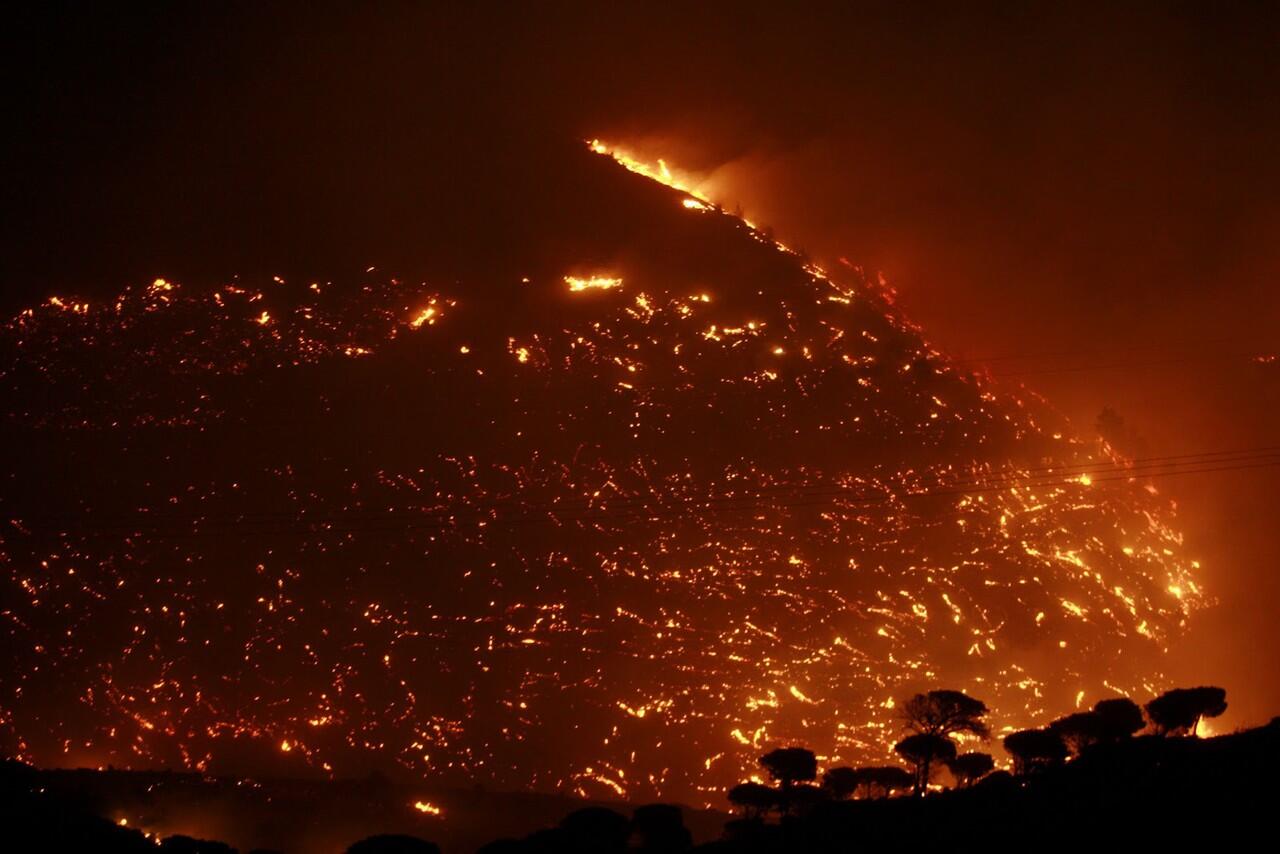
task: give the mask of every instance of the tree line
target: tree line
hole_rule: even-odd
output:
[[[946,772],[958,789],[998,776],[1019,777],[1040,773],[1102,745],[1119,743],[1144,731],[1159,737],[1196,736],[1202,719],[1220,716],[1227,708],[1226,690],[1214,686],[1170,689],[1142,706],[1127,698],[1104,699],[1088,710],[1061,716],[1043,727],[1010,732],[1000,741],[1012,760],[1012,771],[996,770],[994,756],[984,752],[959,752],[956,737],[991,738],[987,704],[960,691],[943,689],[916,694],[901,704],[899,715],[903,736],[892,748],[905,764],[828,768],[820,775],[816,753],[801,746],[781,747],[760,756],[759,763],[775,785],[751,781],[731,787],[727,796],[747,820],[760,820],[775,811],[780,815],[793,814],[821,801],[884,798],[907,793],[920,797]]]

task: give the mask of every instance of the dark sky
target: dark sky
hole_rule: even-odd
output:
[[[124,284],[166,273],[195,244],[239,273],[236,234],[272,235],[267,223],[306,211],[341,233],[343,209],[366,188],[404,185],[457,164],[423,163],[419,153],[479,122],[531,134],[601,136],[708,177],[707,191],[833,268],[840,257],[886,273],[907,311],[941,347],[1043,393],[1087,431],[1104,405],[1115,408],[1153,456],[1280,445],[1280,368],[1257,366],[1250,356],[1279,352],[1280,109],[1280,8],[1262,4],[762,4],[460,4],[466,8],[311,3],[255,9],[253,4],[48,5],[6,15],[5,197],[0,274],[7,309],[54,292],[112,293]],[[1178,680],[1221,682],[1235,702],[1226,724],[1263,721],[1280,711],[1280,550],[1272,531],[1280,485],[1275,468],[1165,479],[1183,508],[1185,530],[1220,606],[1196,619],[1171,668]]]

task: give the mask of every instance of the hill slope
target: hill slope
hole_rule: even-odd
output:
[[[56,298],[16,316],[0,334],[0,384],[4,394],[6,643],[2,725],[10,751],[32,762],[354,774],[380,766],[431,779],[643,799],[713,800],[750,771],[763,747],[799,740],[838,762],[880,758],[893,738],[892,702],[910,688],[945,683],[982,697],[1012,726],[1114,689],[1139,694],[1157,674],[1162,646],[1200,598],[1165,499],[1035,402],[1001,393],[950,364],[897,315],[885,288],[849,269],[833,279],[735,217],[580,148],[553,148],[497,170],[522,176],[459,205],[457,222],[420,234],[418,276],[401,280],[375,269],[331,280],[204,273],[204,280],[134,286],[115,300]]]

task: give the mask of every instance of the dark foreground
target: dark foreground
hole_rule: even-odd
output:
[[[3,847],[11,851],[230,852],[231,846],[177,836],[160,839],[118,822],[128,808],[145,824],[148,802],[154,814],[181,812],[181,800],[156,794],[165,787],[186,792],[186,813],[198,827],[230,827],[231,821],[256,822],[225,838],[291,839],[311,850],[342,851],[355,837],[336,835],[345,815],[366,811],[387,822],[379,830],[442,842],[448,850],[472,850],[485,838],[484,852],[680,852],[985,851],[1046,850],[1223,851],[1272,846],[1273,815],[1280,793],[1280,720],[1265,727],[1210,739],[1145,737],[1092,750],[1069,764],[1020,779],[998,772],[969,788],[915,798],[817,803],[797,815],[728,821],[720,838],[693,847],[695,838],[707,838],[717,814],[644,806],[628,816],[606,805],[592,805],[562,817],[569,801],[556,797],[449,793],[437,795],[447,812],[439,818],[403,814],[401,789],[379,780],[343,783],[276,785],[252,813],[229,798],[214,799],[183,775],[80,771],[43,771],[12,763],[5,765],[0,809],[8,837]],[[427,852],[435,849],[404,837],[367,844],[361,852]],[[310,834],[298,833],[299,824],[313,828]],[[550,826],[528,833],[540,820]]]

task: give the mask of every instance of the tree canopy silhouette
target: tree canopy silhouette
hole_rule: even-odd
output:
[[[1016,774],[1030,774],[1060,764],[1068,755],[1067,746],[1056,732],[1048,729],[1031,729],[1012,733],[1003,739],[1003,745],[1014,760],[1014,770]]]
[[[1166,735],[1196,734],[1200,720],[1206,717],[1212,718],[1220,715],[1227,709],[1226,692],[1222,688],[1210,686],[1173,689],[1148,702],[1145,708],[1157,734]]]
[[[850,767],[838,767],[826,770],[822,777],[822,785],[831,795],[834,799],[841,800],[847,799],[852,796],[862,781],[862,776],[859,771]]]
[[[732,787],[727,794],[728,800],[734,805],[742,809],[744,818],[758,818],[777,806],[779,793],[772,787],[756,782],[743,782]]]
[[[797,783],[812,781],[817,777],[817,760],[813,751],[800,747],[777,748],[760,757],[759,761],[773,779],[780,782],[784,792]]]
[[[1100,740],[1110,742],[1118,741],[1132,736],[1146,725],[1146,720],[1140,707],[1128,698],[1113,698],[1100,701],[1094,705],[1093,711],[1097,718]]]
[[[967,787],[993,770],[995,761],[991,755],[980,752],[968,752],[954,757],[946,762],[947,768],[955,778],[959,787]]]
[[[1063,741],[1071,755],[1078,756],[1089,747],[1103,740],[1103,724],[1100,716],[1092,711],[1072,713],[1055,720],[1048,725],[1048,729],[1056,734]]]
[[[857,769],[864,796],[868,798],[881,797],[887,797],[895,791],[910,789],[914,786],[914,777],[912,773],[898,766],[869,766]]]
[[[955,757],[956,751],[954,743],[944,735],[933,733],[916,733],[901,740],[894,746],[894,750],[907,761],[915,766],[914,792],[918,795],[922,795],[931,777],[931,773],[936,762],[949,760]]]
[[[798,784],[780,793],[784,808],[789,812],[802,815],[806,813],[816,805],[830,800],[830,795],[826,789],[812,784]]]
[[[989,726],[982,720],[989,711],[985,703],[956,690],[935,690],[913,696],[903,703],[900,714],[908,733],[944,736],[959,734],[970,734],[984,739],[990,736]]]

